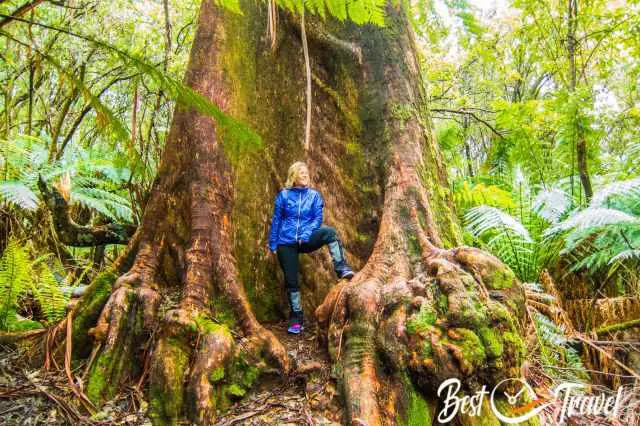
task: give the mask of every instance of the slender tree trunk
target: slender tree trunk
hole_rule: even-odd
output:
[[[576,53],[576,31],[578,12],[578,0],[568,0],[568,14],[567,51],[569,63],[569,93],[575,93],[577,82]],[[580,123],[576,123],[575,135],[576,139],[576,155],[578,168],[581,182],[587,202],[593,197],[593,191],[587,163],[587,143],[583,128]]]
[[[272,51],[266,38],[267,6],[245,1],[242,17],[220,9],[210,0],[201,4],[198,27],[184,81],[233,116],[244,119],[262,136],[263,146],[257,150],[233,145],[213,120],[181,105],[176,109],[164,156],[138,231],[117,265],[94,282],[75,309],[74,346],[83,357],[91,350],[88,327],[98,354],[92,365],[86,389],[89,397],[98,404],[111,397],[126,383],[148,381],[152,415],[155,424],[174,424],[184,416],[199,424],[215,423],[215,414],[248,388],[268,365],[288,374],[290,361],[281,343],[258,322],[276,316],[284,298],[275,260],[267,253],[267,232],[273,199],[291,161],[304,158],[309,165],[313,184],[325,197],[325,222],[337,228],[352,262],[359,270],[352,281],[335,284],[328,253],[314,253],[303,261],[303,307],[314,314],[327,334],[328,349],[342,388],[348,423],[373,425],[430,422],[437,406],[436,389],[445,378],[461,378],[466,393],[509,377],[519,377],[525,349],[520,335],[524,314],[524,292],[511,271],[490,254],[460,245],[461,239],[443,162],[435,140],[420,79],[420,58],[404,11],[388,4],[386,28],[309,19],[305,23],[317,115],[311,130],[312,145],[304,152],[306,80],[299,19],[280,11],[277,48]],[[484,404],[482,417],[466,419],[497,424]],[[394,112],[398,106],[412,114],[399,120]]]

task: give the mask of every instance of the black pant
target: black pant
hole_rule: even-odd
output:
[[[309,241],[299,244],[279,245],[277,249],[277,254],[280,265],[284,273],[287,291],[291,292],[299,290],[299,265],[298,253],[307,253],[312,252],[328,244],[337,240],[337,234],[335,229],[330,227],[322,226],[311,233]]]

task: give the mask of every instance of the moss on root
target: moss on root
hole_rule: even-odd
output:
[[[407,333],[411,334],[415,334],[421,331],[426,331],[429,327],[434,325],[437,319],[437,315],[435,311],[431,306],[427,304],[423,304],[417,314],[409,319],[407,321],[406,325]]]
[[[100,406],[104,401],[113,398],[122,381],[126,378],[136,376],[140,369],[140,361],[137,357],[136,351],[140,348],[140,339],[143,335],[143,312],[135,299],[135,295],[130,294],[126,305],[122,308],[130,311],[126,321],[121,321],[120,328],[117,332],[118,337],[118,344],[106,347],[97,357],[89,372],[86,394],[93,403]]]
[[[73,354],[74,358],[86,358],[90,353],[92,347],[93,339],[88,332],[96,323],[99,316],[111,293],[114,282],[117,278],[117,274],[111,270],[105,270],[96,276],[92,282],[87,288],[75,309],[76,314],[73,320]]]
[[[155,425],[174,425],[182,415],[184,390],[184,378],[189,366],[191,348],[183,339],[173,338],[168,338],[160,341],[156,351],[158,352],[156,356],[163,360],[162,365],[157,364],[153,367],[163,371],[154,371],[153,378],[149,386],[150,416]]]
[[[495,331],[489,327],[481,327],[478,331],[478,333],[486,352],[487,358],[498,358],[502,356],[504,352],[504,346],[502,337]]]
[[[516,277],[513,271],[509,268],[505,266],[504,268],[500,268],[495,270],[493,274],[486,278],[485,282],[488,288],[495,290],[502,290],[510,288],[516,283]]]
[[[431,402],[426,400],[424,396],[420,393],[407,375],[403,373],[400,380],[402,388],[400,405],[396,420],[397,424],[403,426],[431,426],[434,415],[435,407],[435,401]]]

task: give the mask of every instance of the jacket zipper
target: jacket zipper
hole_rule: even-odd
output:
[[[299,195],[299,202],[297,219],[296,234],[296,239],[295,237],[296,243],[297,245],[298,241],[298,235],[299,223],[301,207],[301,192]]]

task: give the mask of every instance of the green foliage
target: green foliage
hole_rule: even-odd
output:
[[[600,188],[594,195],[588,208],[574,210],[563,220],[556,223],[545,231],[545,238],[550,239],[563,238],[564,244],[561,254],[571,260],[572,270],[583,271],[594,275],[600,272],[606,272],[606,276],[619,275],[626,281],[627,276],[634,282],[635,270],[639,265],[638,248],[640,244],[640,233],[638,224],[640,223],[640,179],[634,179],[615,181]]]
[[[126,197],[126,192],[120,189],[130,178],[130,170],[125,167],[118,167],[113,159],[113,153],[95,148],[90,150],[68,149],[60,160],[48,161],[46,142],[36,138],[18,138],[8,142],[1,151],[6,165],[6,175],[10,180],[0,180],[0,197],[25,210],[36,209],[40,196],[37,186],[38,175],[42,175],[45,180],[50,185],[68,173],[71,177],[70,201],[91,209],[114,221],[133,222],[133,216],[130,198]]]
[[[306,1],[294,0],[277,0],[276,4],[283,8],[295,13],[302,13],[303,9],[325,18],[327,14],[341,21],[348,19],[359,25],[369,23],[384,27],[384,8],[387,2],[383,0],[354,0],[350,1],[342,0],[310,0]]]
[[[8,240],[7,245],[0,259],[0,330],[8,330],[12,329],[16,321],[16,315],[20,298],[30,286],[31,282],[31,269],[27,251],[17,240],[12,238]]]
[[[515,209],[516,205],[510,192],[506,191],[495,185],[487,185],[480,183],[471,186],[466,179],[461,185],[457,185],[454,195],[456,206],[463,211],[474,206],[485,205],[506,210]]]
[[[241,146],[253,145],[260,146],[262,141],[259,136],[245,125],[226,114],[216,105],[181,82],[137,55],[91,36],[81,34],[53,26],[39,23],[31,23],[84,41],[108,54],[114,55],[125,66],[136,70],[154,82],[166,93],[180,104],[197,109],[201,113],[209,115],[215,119],[225,141]],[[113,111],[96,96],[86,84],[74,74],[68,71],[57,59],[43,51],[36,49],[31,50],[52,66],[87,100],[97,113],[99,123],[108,125],[118,139],[128,142],[131,138],[124,125]],[[1,35],[25,47],[30,45],[6,32],[0,30]],[[30,23],[30,21],[16,19],[21,23]]]
[[[61,320],[65,315],[65,311],[69,297],[63,293],[58,284],[51,270],[45,265],[41,265],[38,272],[38,284],[33,286],[32,290],[43,312],[48,323],[51,324]]]

